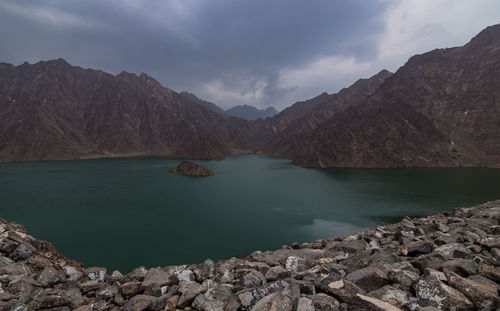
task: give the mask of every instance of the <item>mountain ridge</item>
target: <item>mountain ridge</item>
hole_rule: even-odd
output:
[[[174,92],[143,72],[139,75],[123,72],[115,76],[101,71],[73,66],[62,59],[43,61],[34,64],[24,63],[18,66],[0,62],[0,161],[22,161],[83,158],[105,156],[155,155],[173,157],[220,159],[242,152],[257,153],[286,158],[299,165],[313,167],[347,166],[364,167],[451,166],[500,166],[500,31],[500,24],[486,28],[462,47],[438,49],[412,57],[394,73],[383,70],[368,79],[361,79],[334,94],[323,93],[309,100],[298,102],[271,117],[247,120],[229,115],[214,104],[199,99],[194,94]]]

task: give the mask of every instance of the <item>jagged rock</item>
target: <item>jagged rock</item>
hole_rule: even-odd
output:
[[[351,303],[349,307],[350,310],[369,311],[400,311],[402,310],[388,303],[378,299],[368,296],[361,294],[356,294]]]
[[[209,288],[204,295],[198,295],[195,299],[192,306],[200,311],[236,311],[240,306],[240,304],[236,298],[232,293],[230,287],[222,285],[216,285],[216,286]]]
[[[122,295],[126,298],[134,296],[134,295],[138,294],[141,288],[141,282],[137,282],[133,281],[132,282],[128,282],[121,285],[120,288]]]
[[[350,273],[344,278],[350,281],[355,283],[366,291],[372,291],[382,287],[388,282],[387,275],[382,272],[379,268],[375,267],[367,267]]]
[[[319,294],[307,296],[312,302],[315,309],[313,310],[322,311],[338,311],[340,306],[340,303],[334,298],[330,296],[323,293],[319,293]]]
[[[500,236],[491,236],[487,237],[484,237],[479,240],[479,243],[489,248],[496,248],[500,247]]]
[[[390,270],[387,273],[388,279],[399,284],[407,289],[411,288],[420,278],[419,271],[408,262],[402,262],[390,266]]]
[[[284,279],[290,277],[291,273],[286,269],[281,266],[275,266],[271,268],[266,272],[265,276],[267,280],[271,282],[274,281]]]
[[[191,161],[184,160],[175,168],[170,170],[170,172],[187,176],[200,177],[204,177],[214,175],[214,172],[211,171],[201,165]]]
[[[96,292],[96,298],[100,300],[105,300],[107,301],[115,297],[116,294],[119,293],[119,288],[116,286],[108,286],[104,288],[103,288]]]
[[[133,270],[125,276],[129,279],[136,281],[142,282],[148,272],[148,271],[145,267],[141,266]]]
[[[84,274],[86,274],[90,280],[101,282],[104,281],[107,269],[106,268],[98,267],[91,267],[93,268],[89,268],[84,271]]]
[[[498,304],[498,293],[496,287],[486,285],[482,284],[463,278],[456,274],[446,269],[445,273],[449,284],[462,292],[465,296],[471,300],[478,309],[485,310],[492,310],[496,308]]]
[[[75,267],[71,266],[66,266],[63,268],[65,272],[65,275],[68,281],[78,281],[83,275],[84,274]]]
[[[154,300],[155,300],[155,297],[146,295],[139,295],[132,297],[124,306],[124,311],[142,311],[148,309],[152,305]]]
[[[157,296],[161,294],[161,286],[167,286],[172,285],[178,280],[174,273],[168,272],[161,268],[151,268],[147,273],[141,285],[142,289],[146,295],[150,295]]]
[[[462,293],[439,281],[436,276],[428,275],[422,278],[416,283],[414,287],[418,302],[419,305],[424,306],[431,306],[446,310],[473,310],[474,306],[472,302],[465,297]]]
[[[20,243],[10,254],[10,256],[13,260],[18,261],[27,260],[33,256],[33,253],[37,250],[32,246],[31,245],[24,243]]]
[[[165,306],[165,310],[168,311],[172,311],[176,310],[177,303],[179,300],[180,296],[178,294],[166,299]]]
[[[179,292],[182,294],[179,299],[177,303],[177,307],[184,308],[190,306],[194,299],[200,294],[204,293],[207,289],[208,288],[206,288],[200,284],[195,282],[183,282],[179,287]]]
[[[283,294],[287,296],[294,304],[300,296],[300,289],[298,285],[289,280],[281,280],[283,281],[278,281],[267,284],[258,288],[251,289],[240,291],[236,295],[241,305],[240,308],[243,310],[250,310],[256,303],[256,302],[269,295],[278,292]]]
[[[410,302],[409,299],[408,293],[398,288],[388,285],[369,293],[369,295],[383,301],[395,306],[400,307],[406,305]]]
[[[496,282],[500,282],[500,267],[494,267],[486,264],[482,264],[478,266],[478,270],[479,274]]]
[[[467,276],[468,275],[476,274],[478,265],[475,261],[466,259],[452,259],[441,264],[440,268],[443,269],[449,269]]]
[[[315,311],[315,307],[312,300],[310,298],[306,297],[302,297],[298,299],[297,311]]]
[[[366,292],[355,284],[349,281],[344,279],[340,279],[335,281],[327,280],[323,281],[320,285],[321,290],[326,293],[338,299],[339,301],[349,303],[357,293],[364,293]]]
[[[121,282],[124,278],[123,274],[119,271],[118,270],[114,270],[111,275],[110,278],[111,281],[116,282],[116,281]]]
[[[251,310],[252,311],[293,311],[293,303],[291,299],[285,295],[281,293],[273,293],[259,300]]]
[[[59,271],[52,267],[45,267],[43,271],[41,273],[38,278],[38,281],[42,287],[51,287],[58,283],[65,282],[66,280],[65,276],[63,272]]]

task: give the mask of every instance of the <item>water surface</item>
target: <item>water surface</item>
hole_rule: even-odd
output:
[[[0,217],[23,224],[37,238],[50,241],[65,255],[91,266],[96,265],[127,272],[141,264],[148,267],[201,262],[207,258],[217,259],[245,256],[252,251],[278,248],[283,244],[339,235],[375,225],[399,221],[405,215],[416,216],[434,213],[459,206],[466,206],[500,198],[500,169],[470,168],[354,169],[350,168],[310,169],[293,166],[286,160],[254,155],[240,155],[221,161],[198,161],[217,174],[206,178],[192,178],[168,173],[180,160],[149,158],[135,158],[17,163],[5,163],[0,170]]]

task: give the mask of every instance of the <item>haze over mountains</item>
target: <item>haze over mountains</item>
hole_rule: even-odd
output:
[[[62,59],[16,66],[0,63],[0,161],[20,161],[81,158],[107,156],[156,155],[176,157],[219,159],[242,152],[259,153],[291,159],[295,164],[316,167],[340,166],[381,167],[421,166],[500,166],[500,24],[484,30],[463,47],[436,50],[412,57],[407,63],[394,73],[383,70],[369,79],[362,79],[335,94],[324,93],[312,99],[297,103],[270,118],[250,121],[231,116],[213,104],[186,93],[179,94],[163,86],[145,74],[137,75],[124,72],[115,76],[100,71],[71,66]]]

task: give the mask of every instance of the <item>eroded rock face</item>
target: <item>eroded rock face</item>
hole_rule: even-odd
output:
[[[200,264],[151,268],[139,267],[126,275],[114,270],[110,276],[105,268],[94,267],[86,269],[80,264],[63,257],[49,243],[37,240],[27,234],[23,227],[0,220],[0,310],[76,310],[80,311],[111,310],[141,311],[146,310],[252,311],[275,310],[306,311],[375,310],[391,311],[402,310],[495,310],[499,307],[500,267],[497,241],[500,237],[500,200],[417,219],[404,218],[400,223],[368,229],[351,235],[282,247],[278,250],[262,252],[257,251],[244,258],[233,258],[216,262],[208,260]],[[29,256],[20,256],[25,250],[29,250]]]
[[[196,177],[204,177],[214,175],[215,173],[209,170],[203,166],[194,162],[190,161],[184,160],[175,168],[170,170],[170,172],[182,175]]]

